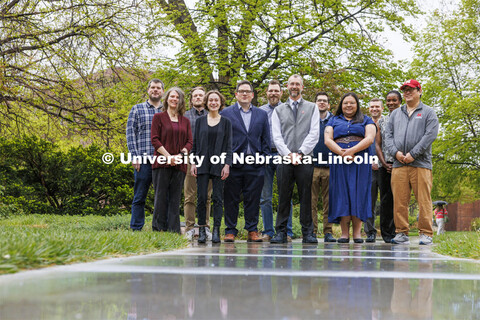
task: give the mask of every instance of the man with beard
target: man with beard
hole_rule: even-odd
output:
[[[371,188],[372,208],[372,217],[368,218],[364,225],[364,230],[367,236],[366,243],[372,243],[376,241],[376,237],[377,231],[375,227],[376,210],[376,205],[378,196],[379,182],[379,167],[378,163],[372,163],[372,184]],[[372,98],[369,103],[369,112],[373,121],[375,122],[378,132],[378,124],[381,118],[383,118],[382,114],[384,107],[381,99],[377,98]],[[370,146],[371,154],[374,155],[376,154],[375,143]]]
[[[154,156],[154,148],[151,142],[151,125],[154,114],[161,112],[161,101],[164,91],[164,85],[162,81],[158,79],[153,79],[149,81],[147,88],[148,100],[132,107],[127,120],[126,132],[127,146],[132,158],[145,155],[150,156]],[[130,228],[135,231],[139,231],[143,228],[145,220],[145,203],[149,188],[152,182],[152,165],[148,163],[137,163],[133,161],[132,163],[134,170],[134,196],[132,204]]]
[[[261,196],[260,205],[264,229],[263,230],[263,241],[268,242],[274,236],[272,199],[273,195],[273,184],[274,176],[276,171],[277,165],[271,162],[265,166],[265,178]],[[271,130],[271,121],[273,112],[276,107],[281,104],[280,100],[282,95],[282,90],[280,82],[277,80],[271,80],[266,90],[268,104],[262,106],[259,108],[267,112],[269,118],[270,130],[270,144],[272,157],[278,155],[278,152],[273,142]],[[290,242],[293,236],[292,225],[292,208],[290,205],[290,213],[287,226],[287,238]]]
[[[184,214],[186,226],[185,231],[185,235],[188,240],[193,240],[195,219],[197,188],[196,177],[192,176],[190,170],[190,164],[188,164],[187,171],[184,182]],[[197,119],[208,114],[208,112],[205,108],[204,99],[206,91],[203,87],[196,87],[191,90],[189,103],[190,109],[183,115],[190,120],[192,133],[195,132],[195,123]],[[208,196],[206,204],[206,220],[207,224],[206,231],[208,241],[211,241],[212,235],[208,226],[210,219],[210,212],[211,206],[210,206],[212,190],[212,183],[210,180],[208,187]]]
[[[319,243],[313,231],[311,207],[311,189],[313,173],[313,164],[311,160],[312,152],[319,139],[319,123],[320,119],[318,109],[314,103],[306,101],[302,98],[303,80],[300,75],[292,75],[288,81],[287,88],[289,92],[289,99],[281,105],[275,108],[272,117],[273,136],[274,142],[279,154],[290,159],[290,164],[283,163],[278,166],[277,176],[279,195],[279,206],[276,224],[277,235],[269,241],[273,243],[287,243],[287,237],[286,227],[289,215],[289,210],[295,182],[296,183],[300,201],[300,221],[302,229],[303,243]]]

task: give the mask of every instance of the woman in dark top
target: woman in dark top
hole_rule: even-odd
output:
[[[376,126],[371,118],[363,115],[360,109],[359,99],[355,93],[347,93],[342,97],[335,115],[327,123],[325,131],[325,144],[332,152],[343,157],[343,163],[330,165],[329,200],[330,207],[328,222],[341,224],[342,236],[338,239],[338,243],[349,243],[350,220],[353,225],[353,237],[355,243],[362,243],[361,234],[361,223],[371,216],[371,188],[372,174],[371,163],[345,163],[345,160],[352,160],[356,155],[363,156],[365,152],[369,154],[369,146],[373,143],[376,132]]]
[[[230,121],[226,118],[221,116],[218,112],[225,107],[225,97],[219,92],[215,90],[208,92],[205,97],[205,104],[209,114],[197,119],[195,124],[194,143],[191,153],[198,157],[204,157],[202,165],[196,160],[191,167],[191,174],[197,178],[197,213],[199,229],[199,234],[198,243],[206,243],[206,235],[205,231],[206,221],[206,205],[208,186],[209,181],[211,178],[213,187],[212,199],[214,204],[213,212],[214,222],[212,237],[212,242],[216,243],[220,243],[220,227],[223,214],[223,190],[224,180],[229,176],[229,169],[232,163],[232,142],[231,140],[232,130]]]
[[[151,141],[154,147],[157,161],[152,166],[152,179],[155,191],[154,211],[153,215],[152,228],[155,231],[170,231],[180,233],[179,207],[181,199],[181,193],[186,171],[186,165],[184,162],[184,157],[192,147],[192,136],[190,123],[188,119],[183,116],[185,109],[184,93],[180,88],[174,87],[167,91],[163,105],[163,112],[155,114],[152,121],[151,132]]]

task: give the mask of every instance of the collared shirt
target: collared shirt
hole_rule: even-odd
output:
[[[241,105],[239,104],[238,103],[238,107],[240,111],[240,113],[242,118],[247,132],[249,131],[250,123],[251,123],[252,111],[252,105],[250,105],[248,111],[245,112]],[[252,154],[250,146],[250,142],[247,147],[247,154]]]
[[[320,118],[319,123],[319,139],[313,151],[313,156],[318,159],[320,159],[320,155],[322,160],[326,160],[330,151],[326,146],[324,140],[324,134],[325,128],[329,120],[333,115],[332,113],[328,111],[327,116],[323,119]],[[329,165],[327,164],[319,163],[318,161],[314,163],[315,168],[316,167],[329,167]]]
[[[272,122],[272,115],[275,107],[281,104],[281,102],[280,101],[277,105],[273,106],[272,107],[269,103],[260,107],[262,110],[266,111],[268,116],[270,128],[270,147],[272,148],[276,148],[274,143],[273,141]]]
[[[286,144],[281,131],[281,123],[279,118],[277,112],[273,112],[272,119],[272,137],[278,137],[278,141],[274,141],[277,149],[280,155],[284,156],[294,152],[300,152],[304,154],[310,154],[313,150],[318,141],[319,133],[319,126],[320,118],[319,114],[318,107],[315,107],[312,119],[311,117],[310,128],[311,128],[309,133],[303,142],[299,150],[289,150]],[[289,98],[287,102],[293,110],[293,101]],[[300,105],[303,98],[297,100]]]
[[[127,122],[126,131],[127,147],[132,156],[140,156],[144,154],[150,155],[154,155],[154,148],[151,142],[151,127],[153,116],[157,113],[161,112],[161,107],[156,108],[147,101],[133,106],[129,114]]]
[[[190,121],[192,134],[193,136],[195,133],[195,124],[197,119],[208,114],[208,112],[206,109],[202,109],[200,112],[196,109],[193,106],[192,108],[185,112],[184,116]]]

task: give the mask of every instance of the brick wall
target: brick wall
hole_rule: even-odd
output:
[[[462,203],[456,203],[448,204],[446,208],[448,209],[449,222],[445,226],[447,231],[465,231],[470,230],[471,221],[475,218],[480,218],[480,200],[474,202],[461,204]]]

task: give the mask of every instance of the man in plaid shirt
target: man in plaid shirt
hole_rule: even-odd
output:
[[[132,157],[147,155],[152,157],[155,151],[150,138],[152,120],[155,113],[161,112],[161,101],[164,91],[164,85],[162,81],[158,79],[153,79],[149,81],[147,88],[148,100],[132,107],[128,117],[126,132],[128,150]],[[134,169],[134,198],[132,203],[130,228],[135,231],[143,228],[145,220],[145,203],[149,188],[152,182],[152,169],[151,164],[143,163],[135,163],[133,160],[132,164]]]

